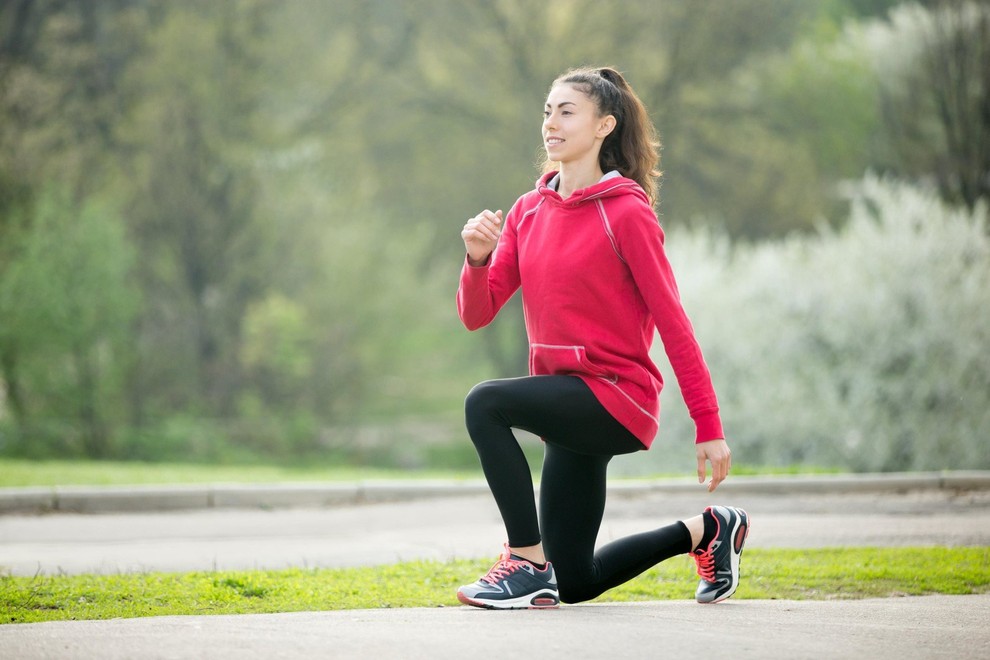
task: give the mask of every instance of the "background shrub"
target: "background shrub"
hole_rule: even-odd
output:
[[[739,461],[766,465],[795,463],[838,466],[855,470],[970,469],[990,467],[987,439],[990,434],[990,245],[985,204],[968,213],[942,203],[934,192],[869,176],[849,190],[853,200],[849,220],[839,229],[822,228],[818,234],[762,244],[732,246],[704,231],[672,231],[667,243],[684,299],[715,378],[727,431]],[[692,427],[658,340],[654,353],[669,383],[664,391],[661,431],[650,460],[623,459],[621,470],[690,468]]]

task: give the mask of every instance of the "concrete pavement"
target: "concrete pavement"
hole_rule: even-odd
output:
[[[14,575],[100,573],[374,565],[414,559],[441,559],[496,556],[504,540],[504,530],[490,493],[468,493],[337,506],[274,508],[219,508],[103,514],[58,513],[0,516],[0,569]],[[802,488],[803,480],[793,478],[790,494],[735,487],[729,481],[712,496],[703,487],[634,489],[622,483],[611,491],[600,536],[602,542],[695,515],[712,503],[731,503],[748,509],[754,521],[749,547],[787,547],[923,545],[990,545],[990,488],[977,490],[917,489],[905,492],[892,488],[867,490],[862,482],[853,489]]]
[[[707,607],[688,601],[564,606],[558,610],[493,612],[466,607],[364,610],[238,616],[168,617],[90,622],[65,622],[0,626],[0,657],[23,660],[54,658],[114,660],[185,658],[256,660],[299,658],[449,659],[508,657],[569,658],[730,658],[734,660],[819,659],[984,659],[990,656],[990,595],[916,597],[853,601],[730,601]]]
[[[263,484],[214,484],[135,486],[75,486],[0,488],[0,514],[60,512],[67,513],[110,513],[210,509],[316,507],[463,496],[489,492],[483,480],[412,480]],[[990,471],[953,471],[901,473],[776,476],[734,476],[720,487],[720,493],[773,495],[879,493],[990,490]],[[695,493],[699,486],[692,478],[668,478],[664,479],[616,480],[610,484],[610,493],[632,495]]]

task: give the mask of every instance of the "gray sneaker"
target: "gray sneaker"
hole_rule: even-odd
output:
[[[740,557],[750,528],[748,516],[744,510],[734,507],[714,506],[706,508],[705,512],[713,517],[717,525],[717,531],[715,536],[705,549],[699,547],[692,553],[697,565],[697,571],[701,578],[696,593],[696,600],[700,603],[716,603],[731,597],[738,587]]]
[[[542,571],[528,561],[512,557],[507,544],[504,552],[487,574],[474,583],[460,587],[457,593],[458,598],[463,604],[491,609],[534,609],[555,608],[559,606],[559,598],[554,570],[548,562]]]

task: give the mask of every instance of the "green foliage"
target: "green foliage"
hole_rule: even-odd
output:
[[[908,2],[891,10],[886,21],[871,21],[851,29],[847,41],[864,53],[864,60],[877,72],[879,109],[882,118],[874,158],[875,165],[902,177],[934,181],[943,199],[973,209],[981,201],[990,198],[990,121],[990,76],[985,72],[990,71],[990,4],[965,0],[935,0],[927,8]]]
[[[455,588],[487,570],[488,563],[461,560],[442,563],[419,561],[387,566],[340,569],[300,569],[174,574],[0,577],[0,597],[5,623],[176,615],[202,615],[457,605]],[[990,548],[854,548],[747,551],[743,560],[741,584],[734,599],[797,599],[872,598],[910,595],[987,593],[990,588]],[[698,580],[687,556],[666,561],[638,578],[601,596],[596,602],[616,602],[691,599]]]
[[[49,187],[32,208],[27,230],[19,236],[0,283],[0,357],[14,416],[8,449],[27,456],[48,454],[106,456],[124,417],[124,376],[132,355],[127,339],[132,318],[137,310],[138,292],[129,280],[134,257],[118,216],[107,206],[90,199],[78,206],[65,192]]]
[[[739,0],[729,3],[629,1],[620,10],[595,0],[416,2],[299,0],[291,3],[116,0],[102,3],[31,2],[0,5],[0,406],[0,453],[221,461],[322,456],[400,466],[441,460],[467,466],[461,429],[451,430],[465,392],[481,378],[522,374],[526,352],[520,305],[513,300],[493,327],[472,336],[459,328],[452,301],[462,248],[457,234],[465,219],[485,207],[506,209],[535,179],[542,102],[551,79],[569,66],[602,63],[623,69],[646,103],[664,139],[661,217],[667,229],[716,227],[737,241],[777,240],[845,213],[839,185],[870,167],[940,184],[943,195],[979,207],[956,183],[977,180],[987,168],[962,156],[989,153],[976,109],[986,92],[981,70],[979,3],[954,3],[962,12],[900,7],[891,0]],[[769,426],[753,417],[746,395],[726,394],[726,411],[754,436],[743,441],[759,462],[806,460],[803,448],[770,457]],[[905,368],[855,386],[924,404],[916,370]],[[856,467],[959,463],[963,458],[935,443],[913,458],[856,460]],[[749,374],[741,353],[714,370],[720,382]],[[861,394],[883,419],[897,427],[894,406]],[[369,428],[391,428],[402,442],[366,441]],[[819,400],[816,389],[789,397],[763,399],[789,405]],[[934,418],[951,408],[965,420],[970,402],[946,404],[940,398]],[[746,293],[722,281],[725,310]],[[791,431],[823,444],[811,420]],[[855,319],[837,313],[828,322],[858,328]],[[850,457],[819,453],[812,460],[845,463]],[[933,82],[928,62],[939,62],[946,75]],[[735,253],[717,237],[708,248]],[[806,373],[822,369],[811,351]],[[965,18],[955,30],[943,17]],[[956,90],[960,102],[939,107]],[[935,36],[919,29],[942,24]]]
[[[859,177],[869,164],[872,136],[878,128],[877,81],[867,62],[867,55],[843,40],[840,32],[830,23],[822,23],[819,29],[793,46],[788,52],[769,56],[762,63],[748,68],[740,74],[740,80],[750,96],[749,101],[765,121],[780,137],[800,141],[806,152],[811,154],[820,182],[826,182]]]
[[[256,213],[258,180],[248,150],[261,139],[255,129],[260,80],[253,78],[256,61],[252,48],[258,35],[252,5],[246,4],[242,13],[228,3],[217,5],[194,4],[168,12],[147,36],[145,51],[131,62],[124,80],[135,99],[119,132],[131,177],[122,193],[128,200],[128,218],[142,255],[141,283],[150,300],[141,319],[140,339],[166,350],[147,352],[135,373],[137,415],[153,415],[177,406],[204,415],[221,416],[233,413],[244,315],[249,305],[260,295],[270,263],[267,248],[269,227]]]

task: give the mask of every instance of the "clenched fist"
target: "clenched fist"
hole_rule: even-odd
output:
[[[468,221],[461,232],[461,236],[464,242],[469,262],[472,266],[481,266],[487,261],[489,256],[494,250],[501,232],[503,214],[501,210],[493,212],[486,209]]]

